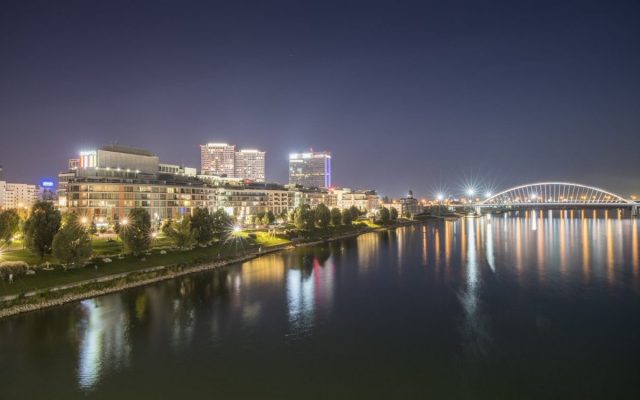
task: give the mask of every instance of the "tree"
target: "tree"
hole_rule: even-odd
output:
[[[214,235],[218,238],[221,238],[223,234],[230,232],[232,228],[234,222],[234,218],[228,214],[223,209],[219,209],[211,214]]]
[[[123,241],[127,249],[129,249],[135,256],[148,250],[151,245],[151,219],[149,214],[144,208],[133,208],[129,213],[128,217],[119,223],[118,235]]]
[[[0,242],[3,242],[7,244],[10,244],[14,236],[18,231],[20,227],[20,216],[15,210],[11,209],[10,210],[6,210],[0,213]]]
[[[383,207],[378,210],[378,217],[379,221],[383,224],[387,224],[389,222],[390,218],[390,210],[385,207]]]
[[[348,208],[342,210],[342,223],[345,225],[351,225],[353,221],[354,217],[351,211],[352,210]]]
[[[163,232],[173,241],[175,245],[181,249],[191,249],[196,242],[197,231],[193,229],[191,217],[186,216],[179,222],[175,222],[170,225],[163,228]]]
[[[389,212],[390,214],[390,220],[392,221],[396,221],[398,217],[398,212],[396,208],[395,207],[391,207]]]
[[[190,219],[190,226],[195,234],[195,240],[200,244],[209,244],[214,238],[215,234],[213,217],[207,208],[196,208],[193,213]]]
[[[301,205],[296,208],[294,212],[294,223],[296,228],[308,230],[313,229],[314,225],[315,215],[311,209],[309,205]]]
[[[263,218],[263,222],[266,221],[265,225],[266,224],[269,225],[273,224],[276,220],[276,217],[274,213],[270,210],[266,212],[264,217]]]
[[[289,214],[288,210],[284,209],[279,213],[278,218],[280,218],[281,221],[287,223],[289,219]]]
[[[36,253],[42,260],[46,254],[51,253],[51,248],[54,236],[60,228],[61,224],[61,213],[55,209],[52,203],[40,201],[34,204],[31,210],[31,214],[25,223],[24,230],[24,234],[27,247]]]
[[[351,213],[354,220],[356,219],[362,214],[360,209],[354,205],[353,204],[350,208]]]
[[[263,211],[259,211],[257,214],[252,216],[252,218],[250,218],[250,222],[251,222],[256,225],[260,225],[264,224],[263,219],[264,221],[265,212]]]
[[[331,213],[329,208],[325,205],[321,203],[315,208],[314,213],[315,225],[319,228],[324,229],[328,227],[330,223],[331,219]]]
[[[65,265],[74,264],[80,264],[89,259],[92,254],[92,244],[89,234],[79,221],[76,214],[70,214],[62,227],[55,235],[52,244],[52,255]]]
[[[342,215],[339,209],[334,207],[335,208],[332,208],[330,212],[331,214],[331,224],[334,226],[338,226],[341,224],[342,220]]]
[[[260,220],[260,224],[263,225],[269,225],[269,219],[267,215],[265,213]]]
[[[169,236],[169,231],[174,221],[170,218],[166,220],[165,220],[163,224],[162,225],[161,230],[164,235]],[[117,234],[117,229],[116,232]]]

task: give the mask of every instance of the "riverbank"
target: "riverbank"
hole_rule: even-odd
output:
[[[227,253],[226,258],[220,259],[221,252],[215,257],[210,256],[206,259],[195,257],[189,252],[183,253],[183,260],[166,265],[156,266],[102,276],[70,283],[32,290],[0,297],[0,319],[26,312],[52,307],[146,285],[194,273],[212,270],[247,261],[268,254],[297,247],[310,246],[355,237],[365,233],[392,230],[406,226],[420,224],[425,221],[400,221],[393,225],[382,227],[359,227],[350,232],[321,236],[312,240],[307,240],[292,242],[266,247],[253,247],[248,250],[236,250],[233,254]]]

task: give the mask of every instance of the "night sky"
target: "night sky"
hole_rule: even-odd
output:
[[[640,190],[640,1],[587,1],[423,2],[375,1],[257,2],[111,1],[3,1],[0,12],[0,162],[9,181],[35,183],[65,168],[67,160],[81,150],[114,142],[146,148],[157,153],[163,162],[199,166],[199,143],[224,141],[267,150],[267,179],[286,183],[288,153],[311,148],[333,151],[333,184],[355,188],[378,188],[381,194],[397,196],[412,188],[418,195],[430,195],[441,189],[457,191],[468,181],[486,182],[497,188],[543,180],[567,180],[604,187],[624,195]]]

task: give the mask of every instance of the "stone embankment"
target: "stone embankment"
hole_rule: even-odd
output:
[[[217,269],[233,264],[244,262],[260,256],[296,247],[309,246],[355,237],[365,233],[395,229],[400,227],[422,223],[421,220],[403,223],[390,227],[364,229],[340,235],[309,241],[273,246],[219,261],[206,262],[193,265],[183,265],[179,264],[164,266],[153,267],[141,270],[126,272],[49,288],[36,290],[25,293],[0,297],[0,318],[7,317],[26,312],[62,305],[68,303],[104,295],[132,288],[143,286],[189,274]]]

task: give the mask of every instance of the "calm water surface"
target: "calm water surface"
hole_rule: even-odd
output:
[[[601,399],[640,399],[640,253],[638,221],[616,213],[585,211],[541,211],[451,222],[435,222],[267,256],[240,265],[0,321],[0,399],[57,399],[316,398],[540,399],[544,398]]]

